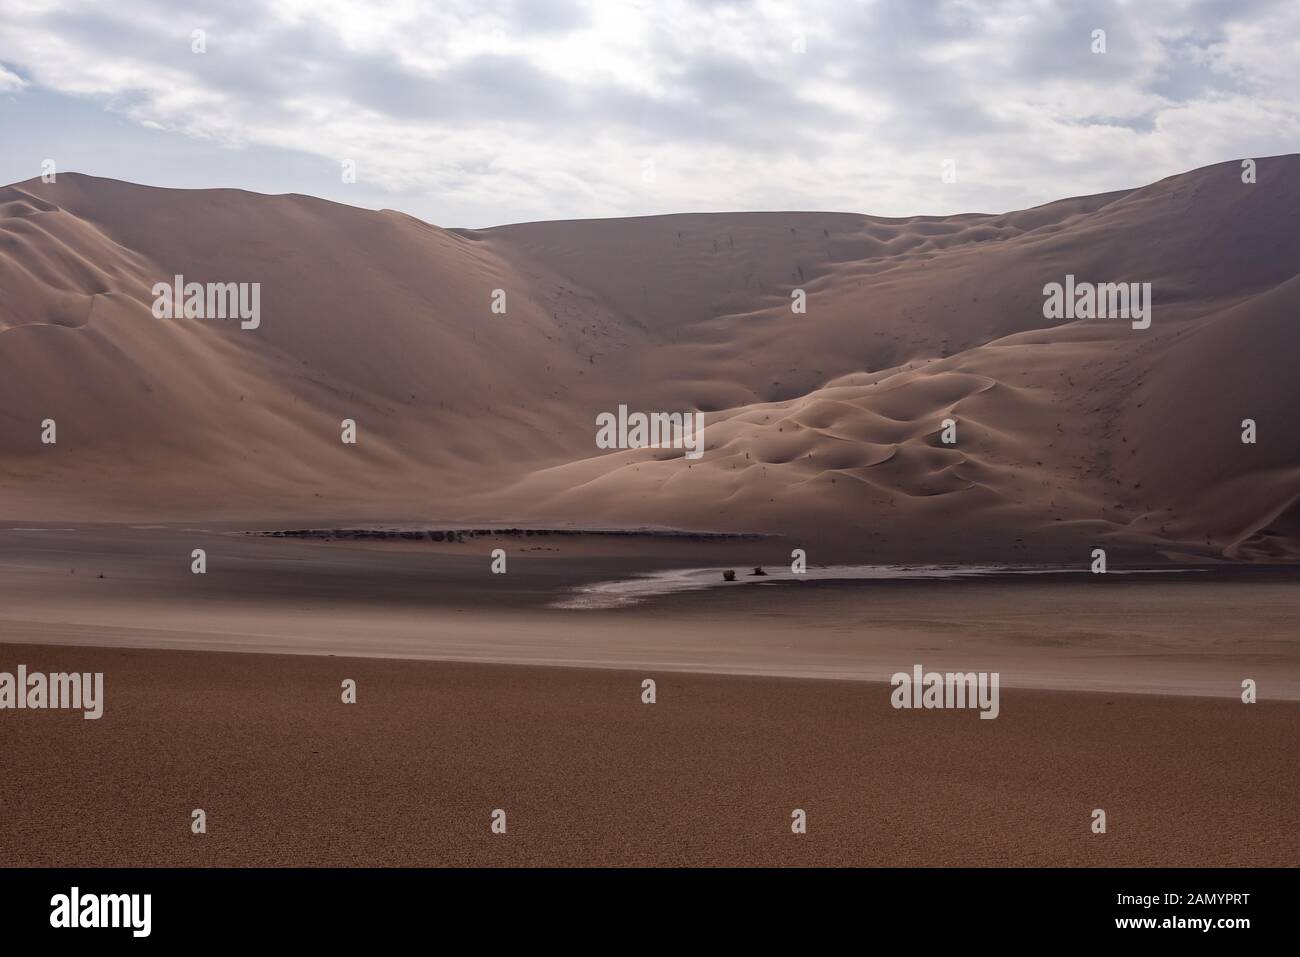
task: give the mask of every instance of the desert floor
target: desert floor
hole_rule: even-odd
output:
[[[455,544],[311,542],[253,537],[234,529],[7,526],[0,529],[0,671],[104,671],[105,717],[87,722],[78,712],[7,711],[0,715],[0,860],[9,865],[396,864],[1293,865],[1300,857],[1300,745],[1295,732],[1300,715],[1300,591],[1291,572],[1247,569],[1150,576],[1051,575],[954,581],[770,584],[675,594],[626,608],[591,611],[548,607],[576,585],[659,568],[775,564],[789,547],[777,544],[518,540]],[[927,669],[1001,672],[1000,718],[980,721],[977,711],[895,711],[886,677],[918,662]],[[508,574],[491,575],[488,552],[499,545],[510,553]],[[1237,697],[1243,677],[1259,682],[1260,703],[1245,706]],[[190,550],[208,551],[208,574],[190,574]],[[808,834],[790,833],[792,809],[807,811]],[[190,833],[192,809],[206,810],[208,834]],[[507,811],[507,834],[489,830],[494,808]],[[1091,833],[1093,809],[1106,810],[1108,833]],[[657,703],[641,703],[641,681],[657,681]],[[358,703],[341,703],[340,684],[357,681]]]
[[[2,723],[6,772],[0,779],[0,859],[24,865],[412,865],[743,864],[776,865],[1293,865],[1300,852],[1295,704],[1139,695],[1028,691],[1004,696],[1002,717],[987,722],[968,711],[893,711],[883,683],[679,674],[659,676],[657,704],[640,703],[640,672],[318,657],[0,645],[0,654],[34,668],[103,670],[108,704],[98,722],[67,713],[12,712]],[[343,678],[358,682],[358,704],[339,703]],[[1108,834],[1090,833],[1092,809],[1107,810]],[[794,808],[808,812],[808,834],[790,833]],[[208,834],[190,833],[193,808],[207,813]],[[491,834],[490,813],[506,810],[507,834]]]

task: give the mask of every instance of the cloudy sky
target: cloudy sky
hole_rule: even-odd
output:
[[[225,0],[201,5],[152,0],[4,0],[0,13],[0,182],[39,176],[42,159],[54,159],[58,168],[164,186],[234,186],[266,192],[303,192],[361,206],[397,208],[441,225],[480,226],[528,220],[711,210],[821,209],[897,216],[1016,209],[1067,196],[1134,186],[1217,161],[1295,152],[1300,141],[1300,0],[1006,2],[683,0],[385,0]],[[1105,53],[1093,53],[1095,30],[1105,30]],[[347,160],[355,163],[356,183],[342,181]],[[944,161],[954,163],[956,182],[943,181]]]

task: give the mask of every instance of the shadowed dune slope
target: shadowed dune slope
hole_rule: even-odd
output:
[[[231,190],[165,190],[72,174],[0,188],[0,517],[58,520],[331,519],[587,522],[778,532],[852,556],[1011,559],[1075,556],[1094,543],[1158,554],[1266,560],[1300,559],[1300,386],[1294,373],[1300,342],[1300,156],[1259,159],[1257,183],[1241,183],[1239,162],[1219,164],[1128,191],[1071,199],[1015,213],[893,219],[829,213],[698,214],[447,231],[391,211],[365,211],[298,195],[266,196]],[[705,411],[705,455],[692,461],[678,449],[597,450],[595,416],[623,404],[635,411]],[[237,320],[155,319],[152,286],[179,273],[189,282],[260,282],[260,328],[243,330]],[[1151,328],[1116,318],[1044,319],[1043,287],[1070,274],[1079,282],[1151,283]],[[357,421],[357,445],[340,442],[341,420]],[[56,420],[58,443],[41,443],[43,420]],[[1241,442],[1243,419],[1256,420],[1257,443]],[[806,293],[807,313],[791,312],[793,291]],[[943,442],[945,420],[954,424],[957,442]]]

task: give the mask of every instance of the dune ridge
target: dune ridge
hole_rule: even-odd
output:
[[[1300,430],[1294,427],[1300,277],[1300,155],[1259,159],[1257,184],[1241,184],[1238,162],[1218,164],[1137,188],[1007,213],[891,219],[844,213],[735,213],[521,224],[482,230],[442,229],[392,211],[367,211],[298,195],[268,196],[233,190],[167,190],[72,174],[0,188],[0,517],[82,521],[195,519],[398,520],[643,525],[780,534],[843,554],[889,558],[1055,559],[1098,544],[1149,556],[1256,561],[1300,560]],[[595,416],[624,404],[635,410],[706,412],[705,455],[694,462],[673,448],[604,451],[594,447]],[[261,282],[263,325],[245,332],[235,322],[154,319],[151,286],[179,274],[194,282]],[[1042,287],[1070,274],[1082,281],[1152,283],[1153,323],[1143,331],[1120,319],[1045,320]],[[341,419],[357,420],[358,445],[339,442]],[[41,421],[57,420],[58,445],[41,445]],[[1242,419],[1257,421],[1258,443],[1241,443]],[[807,292],[807,314],[791,313],[791,290]],[[944,419],[956,421],[957,444],[941,442]],[[505,315],[491,312],[494,289],[506,293]]]

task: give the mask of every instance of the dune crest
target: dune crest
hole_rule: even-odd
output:
[[[893,219],[834,213],[701,214],[444,230],[392,211],[372,212],[301,196],[152,188],[72,174],[0,188],[0,516],[76,521],[321,518],[559,522],[783,533],[839,552],[881,558],[1053,559],[1095,545],[1187,556],[1258,561],[1300,560],[1300,387],[1293,372],[1300,342],[1300,155],[1258,160],[1258,183],[1241,184],[1238,163],[1219,164],[1128,191],[1071,199],[1009,214]],[[197,281],[261,283],[263,325],[154,319],[150,287],[178,275]],[[673,448],[600,451],[594,443],[596,416],[622,405],[651,412],[705,411],[705,455],[695,462]],[[1072,275],[1093,283],[1151,283],[1155,309],[1149,330],[1113,318],[1055,322],[1043,317],[1043,286]],[[40,443],[42,420],[58,421],[58,445]],[[341,420],[356,420],[358,443],[340,442]],[[1241,442],[1245,419],[1257,423],[1256,443]],[[807,313],[791,311],[793,291],[806,294]]]

